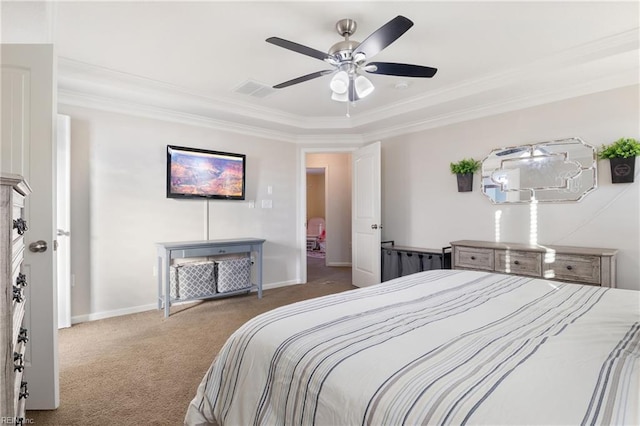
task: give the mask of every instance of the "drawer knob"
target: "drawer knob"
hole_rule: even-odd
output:
[[[24,364],[23,355],[19,353],[14,352],[14,371],[22,372],[24,368]]]
[[[19,235],[23,235],[26,230],[28,230],[27,223],[24,219],[20,218],[13,220],[13,228],[16,229]]]
[[[28,333],[26,328],[21,327],[20,330],[17,340],[18,343],[24,343],[28,342],[29,338],[27,333]]]
[[[515,265],[519,265],[521,263],[517,260],[515,260],[514,263]]]
[[[18,286],[25,287],[27,286],[26,275],[20,272],[17,277],[16,280],[16,285]]]
[[[477,258],[474,256],[469,257],[472,259],[470,260],[474,260]]]
[[[22,380],[20,388],[19,399],[24,399],[28,398],[29,394],[27,387],[27,382]]]
[[[13,288],[13,300],[17,302],[18,303],[20,303],[24,301],[24,298],[22,293],[22,289],[14,285]]]
[[[565,268],[568,270],[572,270],[574,268],[570,265],[569,265]]]

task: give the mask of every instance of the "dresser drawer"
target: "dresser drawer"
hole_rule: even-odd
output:
[[[29,335],[27,329],[21,325],[15,330],[13,342],[13,352],[19,352],[21,345],[25,347],[29,339]]]
[[[494,268],[494,250],[491,249],[475,248],[460,246],[454,248],[454,268],[467,268],[492,271]]]
[[[171,252],[171,258],[179,258],[202,257],[222,255],[230,254],[245,253],[251,252],[251,245],[238,245],[236,246],[214,247],[188,249],[182,250],[176,250]]]
[[[616,288],[616,258],[617,250],[608,248],[582,247],[547,245],[538,245],[468,240],[451,241],[452,253],[452,268],[457,269],[493,270],[503,273],[543,278],[580,284],[602,286]],[[485,253],[494,253],[491,264],[486,258]],[[494,269],[487,266],[492,265]]]
[[[22,211],[23,211],[23,207],[21,206],[14,205],[12,211],[12,219],[17,219],[22,217],[23,216]]]
[[[24,208],[25,204],[25,197],[17,191],[14,188],[12,198],[13,207],[15,212],[15,208],[20,209]],[[14,219],[18,217],[21,217],[19,216],[14,216]]]
[[[545,264],[544,278],[582,283],[585,284],[601,285],[601,269],[599,256],[571,255],[557,254],[553,263]]]
[[[14,412],[18,413],[19,402],[19,396],[21,391],[22,383],[24,375],[24,370],[26,362],[25,355],[26,346],[24,343],[20,343],[14,352],[14,356],[13,365],[18,368],[14,372],[13,390],[15,398],[14,401]]]
[[[23,322],[25,311],[25,303],[24,301],[20,303],[15,303],[12,307],[13,312],[12,313],[12,321],[13,335],[17,343],[17,336],[19,336],[20,331],[23,326]]]
[[[24,257],[24,250],[25,248],[24,237],[20,236],[12,241],[12,252],[11,254],[12,270],[15,270],[15,266],[21,262]]]
[[[28,389],[28,385],[23,375],[23,380],[22,380],[18,396],[16,414],[16,418],[21,418],[19,417],[25,418],[26,410],[26,401],[29,395]]]
[[[536,252],[531,252],[512,250],[495,250],[495,271],[505,273],[530,276],[541,277],[542,275],[542,253]]]

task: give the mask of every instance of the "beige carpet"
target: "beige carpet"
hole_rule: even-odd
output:
[[[265,291],[261,300],[253,294],[172,307],[172,316],[165,320],[159,310],[79,324],[59,332],[60,384],[60,408],[52,411],[27,411],[28,423],[41,426],[48,425],[181,425],[188,405],[208,367],[229,335],[250,318],[273,308],[298,301],[351,289],[350,268],[329,268],[323,271],[322,264],[310,259],[308,284],[285,287]]]

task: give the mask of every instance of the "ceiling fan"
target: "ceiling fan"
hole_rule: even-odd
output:
[[[334,74],[330,84],[333,100],[344,102],[354,102],[368,95],[374,90],[374,85],[362,74],[362,70],[368,73],[407,77],[432,78],[436,73],[438,69],[429,67],[417,65],[387,62],[366,62],[400,37],[413,26],[413,21],[400,15],[391,20],[367,37],[364,41],[360,42],[349,39],[355,32],[357,25],[353,19],[343,19],[337,22],[336,31],[346,39],[335,44],[326,53],[300,44],[276,37],[269,37],[266,41],[277,46],[321,60],[331,65],[333,69],[322,70],[293,79],[273,86],[274,89],[280,89],[330,74]]]

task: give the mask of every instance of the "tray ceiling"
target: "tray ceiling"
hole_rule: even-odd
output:
[[[438,2],[176,2],[57,2],[52,9],[52,36],[59,59],[60,103],[90,106],[209,125],[297,142],[340,141],[367,141],[595,92],[639,83],[639,2],[462,2],[458,1]],[[432,79],[416,79],[367,74],[376,88],[372,95],[357,102],[346,117],[346,104],[330,101],[329,76],[270,92],[269,86],[328,67],[323,62],[265,43],[266,37],[277,36],[323,51],[342,38],[333,29],[338,19],[353,18],[359,25],[353,39],[361,40],[398,14],[412,19],[414,27],[374,58],[378,61],[401,62],[437,67],[439,73]],[[267,86],[259,97],[237,92],[248,83]],[[9,2],[3,9],[20,6]]]

